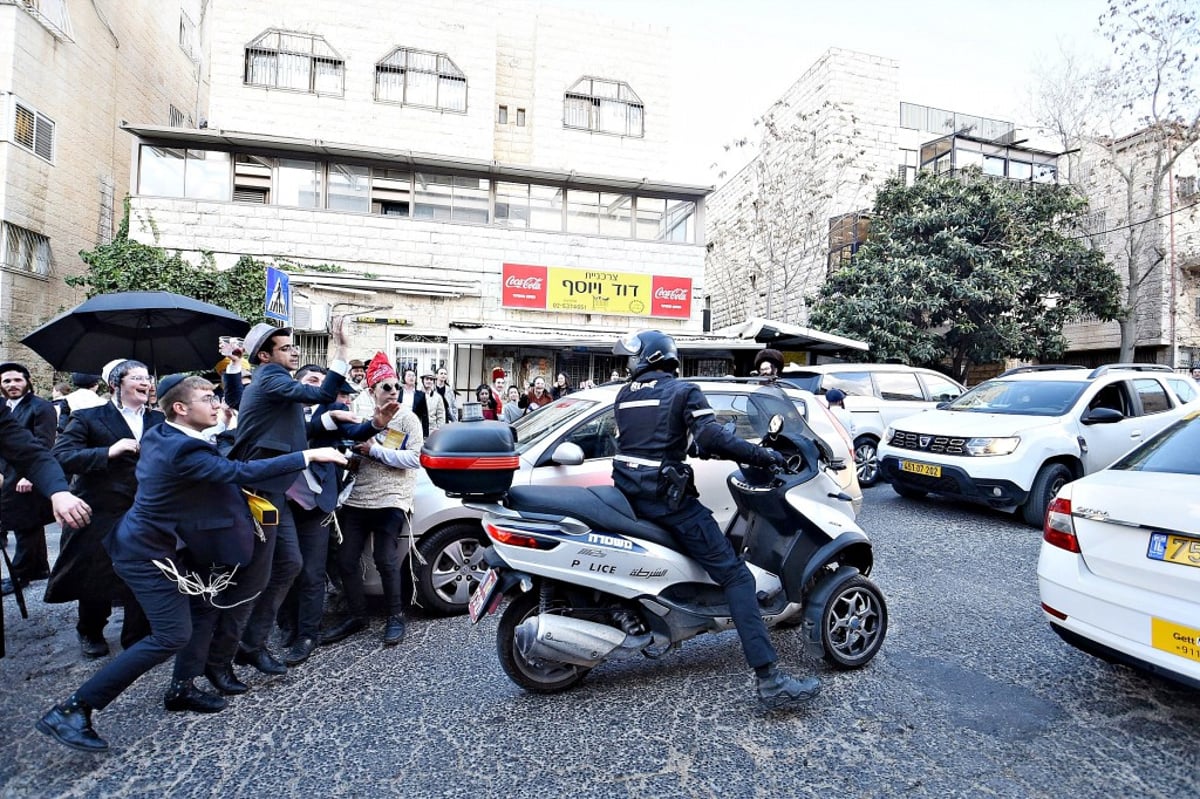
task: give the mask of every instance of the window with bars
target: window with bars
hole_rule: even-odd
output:
[[[49,162],[54,163],[55,143],[55,122],[34,109],[17,101],[14,105],[13,141]]]
[[[575,82],[564,94],[564,127],[641,138],[644,134],[644,104],[628,84],[620,81],[588,77],[584,77]]]
[[[41,276],[49,276],[51,261],[50,241],[47,237],[8,222],[3,222],[2,263],[6,268]]]
[[[467,77],[446,54],[399,47],[375,65],[375,100],[461,113],[467,112]]]
[[[246,46],[244,80],[247,85],[286,89],[321,95],[344,95],[344,60],[322,37],[312,34],[274,29],[269,29]]]

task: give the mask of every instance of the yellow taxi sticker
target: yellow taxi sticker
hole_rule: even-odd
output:
[[[1180,656],[1200,663],[1200,630],[1160,619],[1151,617],[1151,644],[1153,648]]]

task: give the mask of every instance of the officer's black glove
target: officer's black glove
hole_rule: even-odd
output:
[[[766,468],[769,468],[774,471],[781,471],[787,466],[787,458],[781,453],[775,450],[766,448],[760,448],[760,452],[762,456],[762,461],[760,465]]]

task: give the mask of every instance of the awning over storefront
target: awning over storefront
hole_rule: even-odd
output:
[[[869,351],[869,345],[861,341],[819,331],[810,328],[766,319],[755,318],[715,331],[713,335],[734,339],[743,339],[757,342],[760,346],[767,345],[780,350],[805,351],[830,355],[848,350]]]
[[[483,324],[469,322],[451,321],[448,339],[453,344],[473,344],[489,346],[518,346],[559,345],[567,347],[597,349],[610,352],[613,345],[628,329],[623,325],[605,329],[595,328],[550,328],[522,325]],[[712,334],[670,332],[680,350],[742,350],[757,351],[763,346],[752,339]]]

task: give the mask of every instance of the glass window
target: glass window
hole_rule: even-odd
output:
[[[1200,417],[1193,415],[1176,422],[1142,446],[1135,449],[1112,466],[1112,470],[1128,470],[1196,475],[1200,474],[1200,458],[1195,457],[1200,448]]]
[[[599,233],[600,193],[573,189],[568,191],[568,204],[567,231],[572,233],[595,234]]]
[[[522,108],[518,108],[516,111],[516,125],[520,127],[524,127],[526,123],[526,110]]]
[[[1064,415],[1072,408],[1086,387],[1085,383],[1067,381],[991,380],[974,387],[952,402],[950,410],[989,413],[1002,413],[1052,417]]]
[[[984,156],[983,163],[983,171],[985,175],[1001,177],[1005,176],[1005,158],[996,156]]]
[[[924,396],[915,374],[904,372],[876,372],[874,376],[879,395],[883,400],[902,401],[924,401]]]
[[[963,394],[963,389],[954,382],[940,376],[923,374],[919,377],[924,384],[929,397],[934,402],[948,402]]]
[[[960,149],[955,150],[955,162],[956,168],[960,169],[974,166],[982,169],[983,161],[983,153]]]
[[[1168,381],[1172,389],[1175,393],[1181,403],[1186,403],[1190,402],[1197,397],[1197,393],[1193,385],[1187,380],[1180,378],[1175,378]]]
[[[3,238],[0,238],[0,247],[3,251],[0,263],[11,269],[42,276],[49,275],[51,263],[50,241],[47,237],[5,221],[2,225],[4,232]]]
[[[409,217],[411,213],[411,204],[413,177],[411,172],[390,169],[376,168],[372,170],[371,199],[371,212],[389,216]]]
[[[496,185],[495,214],[494,220],[496,224],[516,228],[528,228],[530,224],[530,184],[498,182]]]
[[[508,123],[508,108],[505,104],[498,107],[496,123],[502,125]]]
[[[244,82],[249,85],[271,88],[283,88],[312,93],[342,95],[344,91],[344,59],[320,36],[299,32],[270,29],[254,39],[245,49]]]
[[[401,47],[394,50],[376,65],[375,97],[377,101],[392,102],[464,113],[467,109],[467,77],[446,54]],[[507,107],[503,107],[506,117]]]
[[[564,441],[576,444],[582,449],[586,460],[610,458],[616,454],[615,417],[614,410],[610,407],[573,430],[565,437]]]
[[[1008,178],[1015,180],[1032,180],[1032,165],[1028,162],[1013,160],[1009,160],[1009,167]]]
[[[1151,378],[1143,378],[1132,381],[1141,403],[1143,415],[1148,415],[1168,410],[1172,407],[1172,403],[1164,386],[1156,380]]]
[[[666,212],[666,200],[662,199],[645,197],[638,197],[636,201],[636,238],[643,240],[655,240],[659,238]]]
[[[668,200],[661,238],[662,240],[678,242],[695,242],[695,228],[694,228],[696,204],[690,201],[682,201]]]
[[[229,201],[231,193],[230,168],[230,155],[224,152],[197,150],[187,150],[186,157],[184,195],[189,198],[223,201]]]
[[[824,393],[833,388],[841,389],[847,396],[865,396],[870,397],[875,395],[870,373],[862,372],[847,371],[825,374],[821,387]]]
[[[718,423],[724,425],[730,422],[734,423],[734,435],[744,440],[752,440],[760,437],[759,428],[765,429],[765,425],[758,420],[759,411],[757,406],[750,402],[749,395],[739,394],[705,393],[706,398],[715,412]]]
[[[552,186],[533,184],[530,188],[530,208],[529,227],[534,230],[553,231],[563,231],[562,213],[563,209],[563,189]]]
[[[1033,178],[1034,182],[1045,183],[1053,183],[1057,181],[1057,167],[1051,164],[1034,164],[1033,169]]]
[[[277,169],[276,204],[280,205],[310,208],[320,208],[322,191],[320,166],[317,162],[297,159],[279,159]]]
[[[421,173],[416,174],[416,191],[413,212],[414,218],[446,221],[450,220],[483,223],[488,222],[488,180],[484,179]]]
[[[184,149],[142,146],[139,164],[139,194],[153,196],[184,197],[184,181],[186,154]]]
[[[335,163],[330,163],[328,170],[328,192],[327,207],[336,210],[366,213],[371,211],[371,194],[369,190],[369,179],[370,171],[369,167]]]
[[[642,137],[644,133],[644,108],[640,99],[625,82],[585,77],[575,82],[564,94],[564,127],[597,131],[625,136]]]
[[[607,193],[600,193],[599,231],[601,235],[617,236],[627,238],[631,237],[632,200],[631,195]]]

